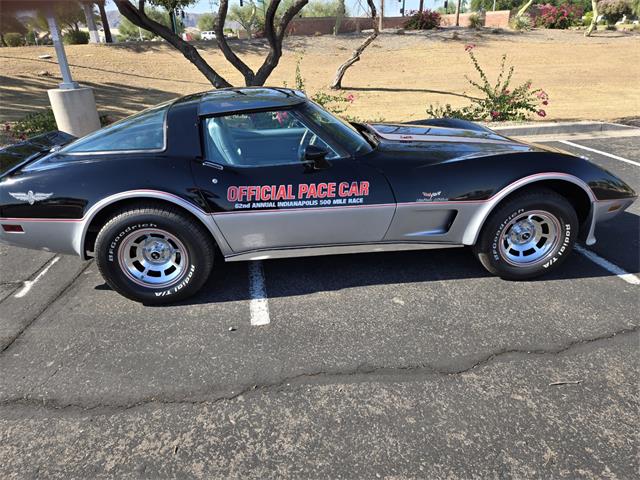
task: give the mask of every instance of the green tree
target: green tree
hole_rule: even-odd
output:
[[[151,31],[143,28],[139,28],[126,18],[123,18],[118,28],[119,33],[118,37],[120,41],[140,40],[140,34],[142,34],[142,39],[146,41],[150,40],[156,37],[157,35]],[[155,8],[147,7],[145,10],[145,14],[154,21],[168,28],[171,26],[171,21],[168,12]],[[178,23],[179,30],[183,30],[183,26],[181,20]]]
[[[238,4],[232,6],[229,13],[229,18],[233,21],[238,22],[246,32],[249,39],[253,37],[254,32],[259,28],[260,22],[258,14],[258,6],[252,1],[246,1],[242,7]]]
[[[312,0],[301,12],[303,17],[329,17],[348,16],[348,10],[346,7],[344,0]]]
[[[83,9],[78,2],[56,2],[53,7],[53,13],[60,28],[64,30],[77,32],[80,31],[80,25],[85,25],[86,19]],[[49,31],[49,28],[45,11],[37,10],[35,16],[28,21],[30,27],[40,31]]]
[[[213,14],[205,13],[198,18],[197,25],[198,29],[202,31],[210,31],[214,30],[215,26],[215,18]]]
[[[0,17],[0,46],[7,46],[4,37],[7,33],[18,33],[22,35],[27,34],[27,28],[19,21],[15,15],[3,13]]]
[[[526,2],[522,0],[496,0],[496,10],[511,10],[520,7]],[[478,11],[482,10],[489,11],[493,10],[493,0],[471,0],[470,7],[471,11]]]

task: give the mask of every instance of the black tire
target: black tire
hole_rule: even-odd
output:
[[[148,305],[158,305],[182,300],[196,293],[206,281],[212,269],[215,251],[213,239],[204,228],[177,209],[163,206],[156,207],[147,205],[128,209],[118,212],[103,226],[97,237],[95,250],[96,262],[100,272],[109,286],[122,295],[132,300]],[[147,268],[148,275],[135,271]],[[143,256],[143,261],[137,259]]]
[[[575,209],[566,198],[551,190],[541,188],[516,194],[502,203],[487,219],[476,243],[472,249],[482,264],[488,271],[505,279],[514,280],[525,280],[545,274],[559,267],[571,251],[577,238],[579,225]],[[535,242],[536,235],[544,237]],[[525,228],[514,229],[516,225]]]

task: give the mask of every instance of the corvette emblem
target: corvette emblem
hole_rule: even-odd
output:
[[[26,193],[20,193],[16,192],[16,193],[9,192],[9,195],[18,200],[27,202],[32,206],[36,201],[40,201],[45,200],[51,197],[54,193],[37,193],[39,192],[34,193],[34,192],[30,190]]]

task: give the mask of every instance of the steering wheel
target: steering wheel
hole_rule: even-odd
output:
[[[299,143],[298,150],[298,158],[301,162],[304,158],[305,152],[308,145],[314,145],[317,139],[317,135],[310,130],[306,129]]]

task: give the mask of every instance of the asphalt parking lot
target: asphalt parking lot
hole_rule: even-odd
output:
[[[633,478],[639,470],[639,381],[640,202],[597,231],[598,244],[573,254],[558,273],[532,282],[508,282],[489,276],[466,249],[371,254],[219,264],[203,293],[178,306],[144,307],[119,296],[105,285],[93,262],[0,246],[0,475],[4,478],[74,477],[335,478]],[[640,191],[640,135],[610,137],[593,135],[544,143],[586,156],[626,180],[636,191]]]

